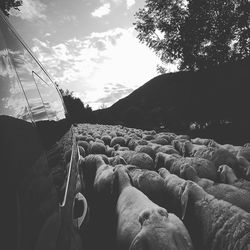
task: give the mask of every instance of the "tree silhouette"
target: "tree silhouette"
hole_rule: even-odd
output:
[[[22,4],[24,2],[21,0],[1,0],[0,3],[0,8],[6,16],[9,16],[9,11],[12,7],[13,8],[17,10],[19,10],[18,6],[19,8]]]
[[[73,91],[69,91],[68,89],[64,91],[63,89],[59,88],[58,83],[57,86],[63,98],[64,103],[68,113],[70,120],[71,118],[72,123],[85,122],[90,122],[90,123],[95,121],[95,117],[91,108],[87,103],[86,108],[80,98],[74,97]]]
[[[146,5],[135,14],[136,20],[134,24],[137,31],[139,32],[138,37],[141,42],[145,43],[157,53],[163,62],[168,63],[179,62],[179,70],[192,70],[205,69],[211,66],[216,66],[225,62],[234,61],[245,58],[250,55],[250,29],[249,25],[250,7],[248,0],[158,0],[146,0]]]

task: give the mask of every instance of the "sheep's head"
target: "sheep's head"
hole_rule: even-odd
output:
[[[220,166],[219,167],[217,173],[218,171],[220,180],[223,183],[229,184],[233,184],[236,180],[237,182],[237,178],[232,168],[231,168],[227,165],[222,165]]]
[[[204,199],[207,193],[204,191],[202,187],[201,187],[197,184],[191,181],[185,181],[181,186],[179,193],[180,200],[182,212],[182,220],[183,220],[186,214],[187,206],[189,201],[194,202]]]
[[[168,213],[166,209],[159,207],[160,208],[148,209],[143,210],[139,216],[139,221],[141,225],[146,225],[152,223],[161,223],[164,218],[168,218]]]
[[[160,168],[158,171],[159,175],[163,178],[165,179],[169,174],[170,176],[170,172],[166,169],[164,168]]]
[[[182,149],[182,155],[184,156],[188,156],[192,155],[192,151],[194,146],[193,146],[192,142],[188,141],[187,140],[184,144],[183,148]]]
[[[240,156],[236,157],[238,158],[238,161],[240,165],[241,170],[243,173],[245,179],[250,180],[250,162],[244,157]]]
[[[198,177],[199,179],[197,172],[191,165],[187,164],[182,164],[180,168],[180,177],[184,179],[189,180],[196,181]]]
[[[113,175],[112,179],[112,183],[111,194],[117,199],[122,191],[124,189],[128,186],[132,186],[132,180],[128,170],[127,170],[126,166],[120,164],[116,166],[115,166]]]

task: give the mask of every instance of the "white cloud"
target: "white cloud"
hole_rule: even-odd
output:
[[[92,12],[91,14],[93,17],[97,17],[100,18],[104,16],[109,14],[110,12],[110,3],[106,3],[104,4]]]
[[[32,49],[37,55],[39,60],[45,65],[48,71],[56,80],[62,88],[71,90],[85,102],[95,109],[101,106],[100,100],[111,100],[105,104],[110,105],[117,100],[111,96],[107,98],[107,93],[104,88],[113,84],[117,86],[126,86],[126,88],[115,89],[112,95],[121,98],[128,94],[152,78],[157,75],[156,69],[156,65],[160,63],[159,58],[146,46],[140,43],[133,28],[125,29],[117,28],[99,33],[93,33],[81,40],[76,38],[71,39],[66,42],[51,47],[48,42],[42,42],[37,39],[33,39],[34,45]]]
[[[126,0],[127,8],[128,10],[130,8],[135,4],[135,0]]]
[[[25,20],[31,21],[34,19],[40,18],[41,19],[46,19],[46,15],[44,13],[46,9],[46,5],[38,0],[23,0],[23,2],[22,6],[19,7],[20,11],[13,9],[10,10],[10,15],[19,17]]]
[[[109,1],[109,3],[113,2],[113,3],[118,5],[122,3],[124,1],[122,0],[100,0],[100,3],[104,4],[102,3],[108,3]]]

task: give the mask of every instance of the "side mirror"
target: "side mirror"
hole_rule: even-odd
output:
[[[84,225],[86,225],[88,221],[88,206],[87,201],[83,195],[80,192],[76,194],[73,202],[72,215],[73,225],[78,229],[80,229],[84,223]]]

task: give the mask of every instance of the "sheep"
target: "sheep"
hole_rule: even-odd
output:
[[[175,150],[173,146],[169,145],[164,145],[162,146],[161,146],[154,148],[156,153],[160,152],[168,154],[175,154],[179,155],[180,153],[176,150]]]
[[[155,168],[156,170],[163,167],[167,169],[169,169],[172,164],[176,159],[182,157],[176,154],[167,154],[160,152],[156,154],[155,163]]]
[[[169,144],[168,140],[165,139],[160,137],[161,138],[158,138],[150,140],[151,143],[153,143],[161,145],[168,145]]]
[[[112,131],[108,134],[112,137],[110,138],[114,138],[118,136],[117,135],[115,131]]]
[[[100,155],[96,155],[90,154],[84,158],[84,162],[79,166],[81,166],[81,170],[83,174],[84,182],[86,186],[86,197],[88,201],[94,198],[92,196],[93,190],[93,186],[96,173],[96,171],[100,166],[106,164],[104,163],[108,161],[108,159],[106,159],[102,156]]]
[[[129,141],[127,143],[127,147],[131,150],[135,150],[135,148],[139,145],[138,140],[133,139],[129,139]]]
[[[109,163],[111,166],[115,166],[119,164],[127,165],[127,163],[124,159],[124,158],[119,155],[116,156],[112,157],[110,157],[108,158],[109,162]]]
[[[81,146],[78,145],[79,154],[83,157],[87,156],[86,155],[85,149]]]
[[[110,145],[111,139],[112,138],[108,135],[103,135],[101,138],[101,140],[103,140],[105,145]]]
[[[157,134],[155,130],[146,130],[148,131],[144,131],[143,134],[152,135],[156,135]]]
[[[187,158],[177,156],[175,155],[169,155],[162,153],[158,153],[156,157],[155,164],[156,168],[162,167],[166,168],[172,173],[178,175],[180,175],[180,167],[184,164],[189,164],[194,167],[197,172],[199,177],[204,178],[210,179],[216,181],[217,179],[217,171],[214,164],[212,162],[205,159],[194,157],[185,157]]]
[[[194,157],[198,157],[206,159],[212,161],[216,167],[217,168],[221,165],[225,164],[231,167],[235,172],[237,176],[241,174],[240,172],[238,160],[237,160],[236,156],[235,156],[227,150],[222,148],[218,148],[209,147],[205,148],[201,148],[196,151],[193,155]]]
[[[154,135],[143,135],[142,138],[144,140],[149,141],[156,138],[155,137]]]
[[[164,139],[168,141],[168,144],[171,144],[171,137],[169,135],[160,133],[158,135],[157,133],[156,139]]]
[[[190,136],[188,135],[178,135],[174,138],[177,140],[186,140],[190,141]]]
[[[142,169],[134,168],[126,168],[129,169],[129,176],[130,174],[132,180],[132,184],[146,195],[154,202],[159,205],[160,205],[164,206],[164,202],[165,198],[163,201],[164,195],[163,196],[164,188],[164,181],[158,173],[154,171]]]
[[[184,156],[184,149],[185,143],[189,140],[184,139],[180,140],[181,139],[177,140],[175,138],[171,143],[172,145],[179,153],[180,154]]]
[[[180,168],[180,177],[186,180],[190,180],[196,183],[203,188],[206,189],[206,188],[211,186],[214,185],[214,181],[204,178],[200,178],[197,173],[197,172],[193,167],[188,164],[183,164]]]
[[[160,168],[158,171],[159,175],[163,178],[164,182],[164,191],[165,195],[164,196],[167,202],[165,204],[166,208],[171,212],[173,212],[179,217],[181,217],[181,211],[182,213],[181,207],[179,201],[179,193],[181,192],[182,186],[186,181],[183,179],[174,174],[171,174],[168,170],[164,168]]]
[[[242,146],[236,146],[229,144],[223,144],[225,145],[220,145],[217,147],[222,148],[228,150],[229,152],[236,156],[237,156],[238,152],[241,150]]]
[[[235,174],[234,172],[229,166],[225,165],[221,165],[218,169],[219,175],[220,173],[219,177],[221,182],[226,184],[230,184],[239,188],[245,189],[249,191],[250,191],[250,182],[244,179],[238,179]]]
[[[239,169],[238,173],[240,170],[240,175],[237,175],[241,177],[242,177],[247,180],[250,180],[250,163],[245,157],[239,156],[238,157]]]
[[[105,145],[104,141],[98,138],[95,138],[95,142],[101,143]]]
[[[209,144],[214,140],[209,139],[197,138],[193,138],[195,139],[191,139],[191,142],[194,144],[202,145],[209,146]]]
[[[145,153],[149,155],[153,160],[155,159],[155,155],[156,155],[154,150],[152,149],[153,148],[147,145],[138,145],[135,149],[136,152]]]
[[[107,144],[106,149],[106,154],[108,157],[112,157],[114,155],[115,149],[113,147],[109,147]]]
[[[125,138],[123,137],[113,137],[110,143],[111,148],[112,147],[116,145],[117,144],[119,144],[121,146],[125,146],[126,144]]]
[[[77,143],[79,147],[80,146],[84,148],[86,154],[88,154],[90,145],[89,144],[87,141],[83,141],[79,140]]]
[[[115,176],[114,185],[117,191],[118,197],[116,208],[117,220],[117,234],[116,238],[117,244],[117,249],[122,250],[128,249],[132,250],[139,249],[143,249],[147,246],[147,250],[160,249],[193,249],[192,243],[189,234],[181,220],[173,214],[167,212],[164,208],[160,207],[151,201],[149,198],[136,188],[131,185],[129,176],[124,169],[120,168],[115,171]]]
[[[127,163],[128,164],[136,165],[138,167],[142,169],[154,170],[154,164],[153,160],[148,154],[144,153],[139,153],[132,151],[117,151],[116,150],[115,155],[119,155],[122,156]]]
[[[91,142],[90,145],[89,150],[89,154],[106,154],[106,147],[103,143],[97,142]]]
[[[182,217],[187,228],[191,235],[195,249],[213,250],[230,249],[249,249],[250,245],[250,214],[239,208],[225,201],[216,199],[215,197],[207,193],[197,184],[191,181],[187,181],[183,185],[180,195],[180,202],[183,209],[183,213]]]
[[[191,143],[193,142],[188,141],[186,141],[186,143],[185,141],[182,149],[182,152],[184,156],[193,156],[197,150],[198,151],[200,149],[205,149],[208,147],[204,145],[199,145]]]
[[[112,147],[117,151],[117,150],[122,151],[127,151],[130,149],[127,147],[123,147],[119,145],[121,144],[117,144]]]
[[[243,167],[247,166],[245,165],[250,165],[250,149],[249,147],[241,147],[241,148],[238,152],[236,158],[237,156],[237,159],[241,162]],[[246,170],[247,173],[248,171],[250,176],[250,170]],[[249,164],[245,164],[247,161],[248,163],[249,161]],[[245,159],[246,159],[246,161],[244,160]],[[244,158],[243,160],[242,158],[243,158]],[[244,162],[245,162],[245,163],[242,163]],[[249,168],[248,166],[247,168]]]
[[[184,178],[190,179],[195,182],[199,185],[208,193],[212,195],[216,198],[218,199],[222,199],[231,203],[243,209],[248,212],[250,212],[250,192],[244,189],[238,188],[234,186],[226,184],[220,183],[214,183],[213,181],[205,179],[206,178],[199,178],[194,168],[188,165],[184,166],[182,166],[181,171],[181,176]]]
[[[93,244],[91,248],[98,249],[102,248],[105,249],[114,249],[114,245],[116,228],[116,220],[114,216],[115,210],[116,202],[112,195],[113,181],[114,167],[106,164],[100,161],[96,166],[96,171],[94,180],[93,185],[93,191],[90,204],[91,213],[90,216],[90,229],[93,236],[98,238],[98,241]],[[107,224],[109,229],[107,231]]]
[[[88,141],[86,142],[94,141],[94,138],[90,135],[86,135],[82,136],[80,135],[76,137],[76,140],[79,141]]]

